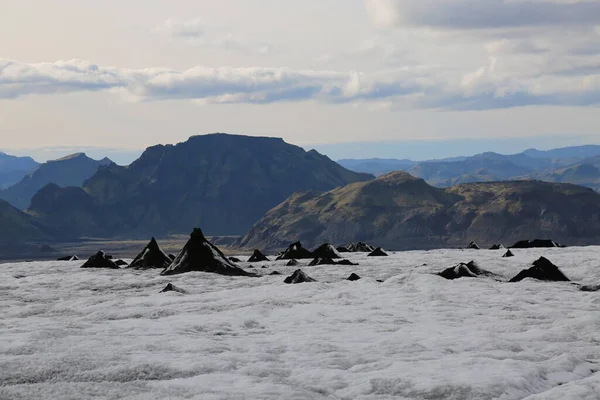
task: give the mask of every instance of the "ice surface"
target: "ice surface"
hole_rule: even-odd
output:
[[[79,269],[82,262],[37,262],[0,265],[0,399],[303,399],[562,399],[597,399],[600,392],[600,292],[581,292],[570,282],[544,282],[528,279],[514,284],[488,278],[448,280],[433,274],[469,260],[507,280],[544,255],[575,282],[591,285],[600,283],[600,247],[577,248],[517,249],[513,258],[502,258],[503,251],[475,250],[448,250],[389,253],[390,257],[374,258],[358,252],[347,255],[360,266],[301,266],[304,271],[319,282],[287,286],[282,280],[298,267],[286,267],[287,260],[269,262],[265,275],[276,268],[284,275],[248,278],[197,272],[162,277],[155,271]],[[170,282],[189,293],[158,293]],[[345,280],[352,271],[363,278],[353,283]]]

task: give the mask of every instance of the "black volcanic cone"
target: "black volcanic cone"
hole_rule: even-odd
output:
[[[260,250],[256,249],[255,249],[253,254],[248,260],[248,262],[259,262],[270,261]]]
[[[100,268],[119,269],[119,265],[118,267],[113,260],[102,251],[100,251],[89,258],[80,268]]]
[[[544,248],[561,247],[565,247],[550,239],[536,239],[534,240],[525,240],[519,241],[509,248],[518,248],[522,249],[527,248]]]
[[[293,259],[292,259],[285,265],[288,266],[296,266],[300,263],[297,260]]]
[[[245,271],[228,260],[220,250],[206,239],[200,229],[195,228],[189,240],[182,250],[168,268],[163,271],[160,275],[173,275],[195,271],[215,273],[230,276],[256,276],[256,275]]]
[[[465,277],[477,277],[481,275],[489,276],[494,275],[492,273],[479,268],[479,267],[473,260],[468,263],[461,263],[454,267],[449,268],[445,270],[438,274],[438,275],[447,279],[452,280]]]
[[[68,256],[62,257],[57,259],[57,261],[77,261],[79,260],[78,256],[74,255],[70,256]]]
[[[304,259],[314,258],[311,252],[303,247],[300,241],[293,243],[279,256],[278,256],[276,260]]]
[[[376,249],[375,248],[363,242],[359,242],[355,244],[352,244],[352,243],[347,246],[346,246],[350,252],[372,252]]]
[[[481,248],[476,244],[478,243],[472,242],[467,246],[467,249],[474,249],[478,250]]]
[[[501,244],[495,244],[489,248],[491,249],[489,250],[498,250],[505,249],[505,247]]]
[[[377,257],[388,256],[388,254],[380,247],[378,247],[370,253],[367,255],[370,257]]]
[[[544,257],[540,257],[539,259],[533,262],[533,267],[522,271],[508,282],[518,282],[527,278],[531,278],[546,281],[570,281],[557,266]]]
[[[353,273],[345,280],[352,281],[356,281],[361,279],[361,277],[354,273]]]
[[[351,251],[345,246],[339,246],[341,247],[337,247],[336,250],[340,253],[347,253]]]
[[[309,263],[308,266],[328,265],[335,265],[336,263],[333,259],[326,257],[324,258],[316,258]]]
[[[300,269],[297,269],[291,276],[287,277],[284,281],[284,283],[289,284],[297,284],[307,282],[316,282],[316,280],[312,278],[307,275]]]
[[[159,292],[162,293],[170,292],[172,291],[184,294],[185,294],[188,292],[183,289],[176,286],[171,283],[168,283],[166,287],[162,290]]]
[[[123,260],[121,259],[117,259],[119,260],[115,261],[115,264],[119,266],[125,266],[129,265]]]
[[[162,251],[154,237],[152,239],[139,255],[135,258],[129,266],[129,268],[133,268],[138,270],[158,268],[165,269],[171,264],[172,260],[166,253]]]
[[[325,243],[313,251],[313,254],[312,254],[314,258],[324,258],[337,259],[342,258],[338,251],[337,251],[335,247],[334,247],[328,243]]]
[[[501,257],[505,258],[514,257],[514,255],[510,249]]]

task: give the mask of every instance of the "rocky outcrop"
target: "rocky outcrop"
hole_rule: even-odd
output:
[[[77,261],[80,259],[75,255],[71,255],[73,256],[67,256],[58,258],[57,261]]]
[[[254,263],[255,262],[259,262],[270,261],[260,250],[256,249],[248,260],[248,262]]]
[[[505,249],[505,247],[501,244],[495,244],[490,247],[490,250],[498,250]]]
[[[478,243],[472,242],[467,246],[467,249],[473,249],[478,250],[481,248],[476,244]]]
[[[168,283],[164,289],[160,291],[160,293],[173,292],[181,293],[182,294],[186,294],[187,292],[187,291],[172,284],[173,283]]]
[[[437,274],[445,279],[452,280],[467,277],[477,277],[481,275],[488,276],[494,276],[491,272],[481,269],[473,260],[468,263],[461,263],[454,267],[449,268]]]
[[[316,282],[316,280],[312,278],[305,274],[302,270],[298,269],[290,276],[286,278],[285,277],[284,283],[289,284],[296,284],[308,282]]]
[[[506,251],[502,257],[505,258],[514,257],[514,254],[513,253],[510,249]]]
[[[153,237],[143,250],[136,257],[128,267],[139,270],[148,269],[165,269],[171,264],[172,260],[160,247],[154,237]]]
[[[522,240],[517,242],[509,248],[523,249],[532,248],[544,248],[565,247],[550,239],[536,239],[534,240]]]
[[[306,259],[313,258],[313,254],[302,246],[301,242],[297,241],[299,242],[292,243],[281,255],[277,257],[277,260]]]
[[[324,258],[337,259],[341,258],[341,257],[340,253],[336,250],[337,249],[328,243],[326,243],[320,246],[312,252],[312,256],[316,258]]]
[[[544,257],[540,257],[539,259],[533,262],[533,266],[529,269],[523,270],[508,282],[519,282],[524,279],[529,278],[546,281],[554,281],[558,282],[563,281],[570,281],[556,265]]]
[[[372,246],[366,243],[362,242],[359,242],[355,243],[351,243],[345,247],[351,252],[358,252],[369,253],[375,250],[376,249]]]
[[[361,279],[361,277],[354,273],[353,273],[345,280],[352,281],[356,281]]]
[[[116,264],[111,258],[111,257],[105,254],[104,251],[99,251],[94,255],[89,258],[80,268],[100,268],[115,269],[119,269],[120,267],[116,265]]]
[[[230,276],[256,276],[256,275],[245,271],[229,261],[219,249],[207,240],[200,229],[196,228],[192,233],[190,238],[182,250],[172,263],[160,274],[163,275],[169,275],[180,274],[190,272],[207,272]]]
[[[286,266],[295,266],[299,265],[299,262],[297,260],[293,259],[292,259],[287,262],[289,263],[286,263]]]
[[[389,255],[380,247],[378,247],[370,253],[367,255],[370,257],[385,257]]]
[[[331,265],[335,265],[336,263],[333,259],[326,257],[324,258],[316,258],[309,263],[308,266]]]

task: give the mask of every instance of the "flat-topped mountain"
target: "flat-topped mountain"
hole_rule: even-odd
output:
[[[100,160],[94,160],[88,157],[83,153],[77,153],[55,160],[49,161],[40,165],[32,172],[26,176],[19,182],[10,187],[5,190],[0,192],[0,197],[20,209],[25,209],[29,206],[34,195],[45,186],[49,184],[55,184],[62,187],[81,187],[85,181],[95,174],[100,167],[112,164],[112,161],[107,158]]]
[[[256,137],[222,134],[193,136],[185,142],[174,145],[159,145],[148,148],[137,161],[126,167],[112,165],[101,169],[83,185],[83,191],[69,193],[56,188],[34,200],[29,211],[46,219],[72,220],[83,219],[88,224],[90,231],[77,229],[79,235],[159,235],[188,232],[191,226],[201,226],[209,235],[228,235],[243,234],[267,211],[295,192],[308,190],[325,191],[351,183],[373,179],[371,175],[352,172],[313,150],[307,152],[278,138]],[[59,197],[68,204],[76,203],[73,199],[79,196],[85,206],[72,208],[48,203]],[[90,196],[84,200],[84,193]]]
[[[240,244],[245,247],[282,248],[287,244],[299,240],[310,247],[322,242],[345,243],[363,240],[376,243],[387,249],[409,249],[448,246],[461,246],[472,241],[485,245],[498,242],[512,242],[526,238],[552,238],[566,244],[597,244],[600,240],[600,195],[590,189],[569,184],[548,183],[535,181],[516,181],[464,184],[445,189],[438,189],[404,172],[393,172],[369,182],[351,184],[322,194],[312,193],[297,193],[271,210],[245,235]]]

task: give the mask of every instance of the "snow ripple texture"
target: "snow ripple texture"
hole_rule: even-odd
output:
[[[451,282],[433,274],[459,263],[475,260],[481,267],[509,279],[543,255],[559,266],[571,280],[584,284],[600,284],[600,247],[515,250],[516,258],[502,258],[503,250],[445,250],[390,253],[390,258],[374,258],[361,254],[346,254],[360,266],[306,266],[310,260],[286,268],[287,260],[267,262],[263,274],[278,270],[282,275],[256,278],[230,277],[198,272],[163,278],[155,271],[79,269],[81,262],[37,262],[0,265],[0,399],[426,399],[600,399],[600,293],[585,293],[569,282],[553,283],[528,280],[518,283],[506,283],[487,278],[463,278]],[[294,285],[283,284],[283,279],[299,267],[319,282]],[[159,293],[169,281],[189,293]],[[354,283],[344,279],[353,271],[364,278]]]

